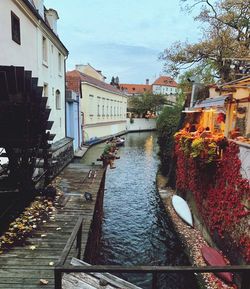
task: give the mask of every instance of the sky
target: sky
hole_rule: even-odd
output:
[[[95,69],[100,70],[107,78],[108,83],[112,76],[118,76],[121,83],[144,83],[147,78],[152,82],[160,75],[164,75],[163,68],[163,62],[158,59],[161,52],[175,41],[184,41],[195,42],[199,39],[200,31],[199,33],[198,23],[194,22],[192,16],[181,10],[180,4],[179,0],[76,0],[44,0],[44,4],[47,9],[50,8],[57,10],[60,19],[58,21],[58,34],[60,38],[69,51],[69,56],[67,60],[67,70],[73,70],[76,64],[91,64]]]

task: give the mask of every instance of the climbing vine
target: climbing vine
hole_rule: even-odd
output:
[[[226,241],[224,236],[228,236],[246,261],[250,262],[250,238],[248,234],[248,224],[250,193],[250,185],[248,180],[243,178],[240,172],[241,162],[238,156],[239,150],[238,145],[233,142],[229,142],[228,146],[224,150],[223,154],[220,160],[209,164],[205,164],[194,158],[186,156],[181,146],[180,142],[176,141],[175,152],[177,159],[176,185],[178,190],[185,191],[189,191],[193,192],[198,209],[209,230],[212,235],[216,234]]]

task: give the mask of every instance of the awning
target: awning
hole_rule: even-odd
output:
[[[185,107],[185,110],[182,110],[183,113],[198,113],[203,111],[199,108]]]
[[[226,103],[231,99],[231,95],[223,95],[225,96],[220,96],[212,98],[208,98],[195,104],[194,108],[199,108],[216,107],[224,107],[225,103]]]

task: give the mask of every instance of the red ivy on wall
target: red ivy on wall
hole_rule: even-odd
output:
[[[221,160],[210,164],[204,164],[195,159],[186,157],[177,142],[175,148],[175,152],[177,159],[176,185],[179,190],[193,192],[198,209],[211,234],[218,233],[221,238],[228,236],[238,248],[246,262],[250,262],[250,238],[248,232],[248,228],[247,215],[249,215],[249,211],[244,204],[249,203],[250,193],[250,185],[248,180],[243,178],[240,172],[241,162],[238,156],[239,148],[234,142],[230,142],[224,152]]]

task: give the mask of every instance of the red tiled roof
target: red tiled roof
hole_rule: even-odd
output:
[[[173,87],[177,87],[177,84],[174,79],[168,76],[160,76],[158,79],[157,78],[153,84],[154,85],[168,86]]]
[[[94,85],[101,89],[107,90],[114,93],[123,94],[123,92],[111,85],[92,77],[77,70],[73,70],[66,73],[66,76],[67,88],[74,91],[79,93],[80,91],[80,86],[81,82],[86,82],[90,84]]]
[[[124,90],[126,93],[131,94],[142,94],[146,92],[151,92],[152,90],[151,85],[141,84],[120,84],[120,88]]]

